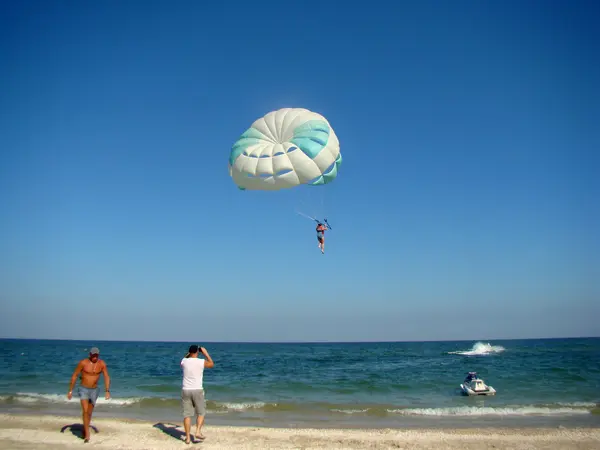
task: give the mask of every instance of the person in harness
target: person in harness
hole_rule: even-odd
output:
[[[324,249],[325,245],[324,240],[324,234],[325,232],[329,227],[325,225],[320,222],[317,222],[316,230],[317,234],[318,245],[320,249],[322,254],[324,254]]]

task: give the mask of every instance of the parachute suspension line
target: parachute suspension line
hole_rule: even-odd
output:
[[[303,200],[305,203],[303,208],[313,217],[317,217],[318,213],[316,210],[314,200],[314,193],[313,189],[309,186],[299,190],[299,195],[306,193],[306,197],[303,197]]]
[[[326,193],[323,186],[305,186],[297,191],[297,210],[303,211],[304,214],[314,220],[318,217],[323,217],[325,214],[325,199],[324,197]]]
[[[295,207],[295,212],[300,215],[316,222],[326,224],[325,220],[331,212],[328,209],[330,202],[331,187],[328,189],[322,186],[306,186],[297,190],[295,194],[294,193],[296,206]]]
[[[326,202],[327,189],[322,186],[304,186],[295,191],[294,198],[296,204],[295,209],[302,212],[305,215],[314,220],[318,217],[326,217]]]
[[[314,209],[314,206],[310,200],[310,190],[300,189],[294,193],[296,207],[296,211],[303,216],[309,218],[313,220],[316,216]],[[298,212],[302,210],[304,212]]]
[[[325,200],[324,191],[323,193],[321,189],[320,194],[320,198],[321,202],[320,207],[320,213],[323,217],[324,216],[326,215],[325,206]]]
[[[299,211],[296,211],[296,213],[308,219],[318,222],[318,220],[314,217],[312,217]]]
[[[325,225],[331,230],[332,230],[332,228],[329,223],[327,219],[328,218],[324,218],[322,222],[318,219],[305,214],[299,211],[296,211],[296,213],[306,218],[316,222],[319,223],[321,223]]]
[[[317,217],[321,217],[325,214],[324,203],[324,198],[325,190],[323,186],[317,186],[312,188],[312,202],[314,210],[314,215]]]

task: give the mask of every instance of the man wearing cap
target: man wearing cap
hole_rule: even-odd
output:
[[[104,375],[105,387],[105,397],[108,401],[110,397],[110,379],[105,361],[99,359],[99,349],[96,347],[90,348],[89,357],[80,361],[74,371],[71,379],[67,398],[71,400],[73,391],[78,375],[81,374],[81,380],[78,390],[82,411],[82,415],[84,430],[84,442],[88,443],[90,439],[90,433],[89,428],[93,411],[98,395],[98,381],[102,373]]]
[[[182,393],[181,394],[184,420],[184,427],[186,435],[185,444],[191,443],[190,433],[191,425],[191,417],[196,414],[196,430],[195,437],[199,439],[205,439],[200,430],[204,424],[205,410],[205,401],[203,385],[203,372],[205,368],[210,368],[214,367],[214,363],[206,349],[197,345],[191,345],[188,352],[180,363],[183,373]],[[206,359],[198,358],[200,351]]]

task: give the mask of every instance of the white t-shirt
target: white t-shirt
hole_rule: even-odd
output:
[[[183,358],[181,362],[181,366],[183,370],[183,382],[182,389],[186,390],[199,389],[203,389],[203,373],[205,360],[200,358]]]

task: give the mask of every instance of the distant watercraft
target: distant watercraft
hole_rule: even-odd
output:
[[[467,376],[463,382],[460,386],[463,394],[471,396],[472,395],[496,395],[496,390],[491,386],[486,385],[483,380],[478,377],[476,372],[468,372]]]

